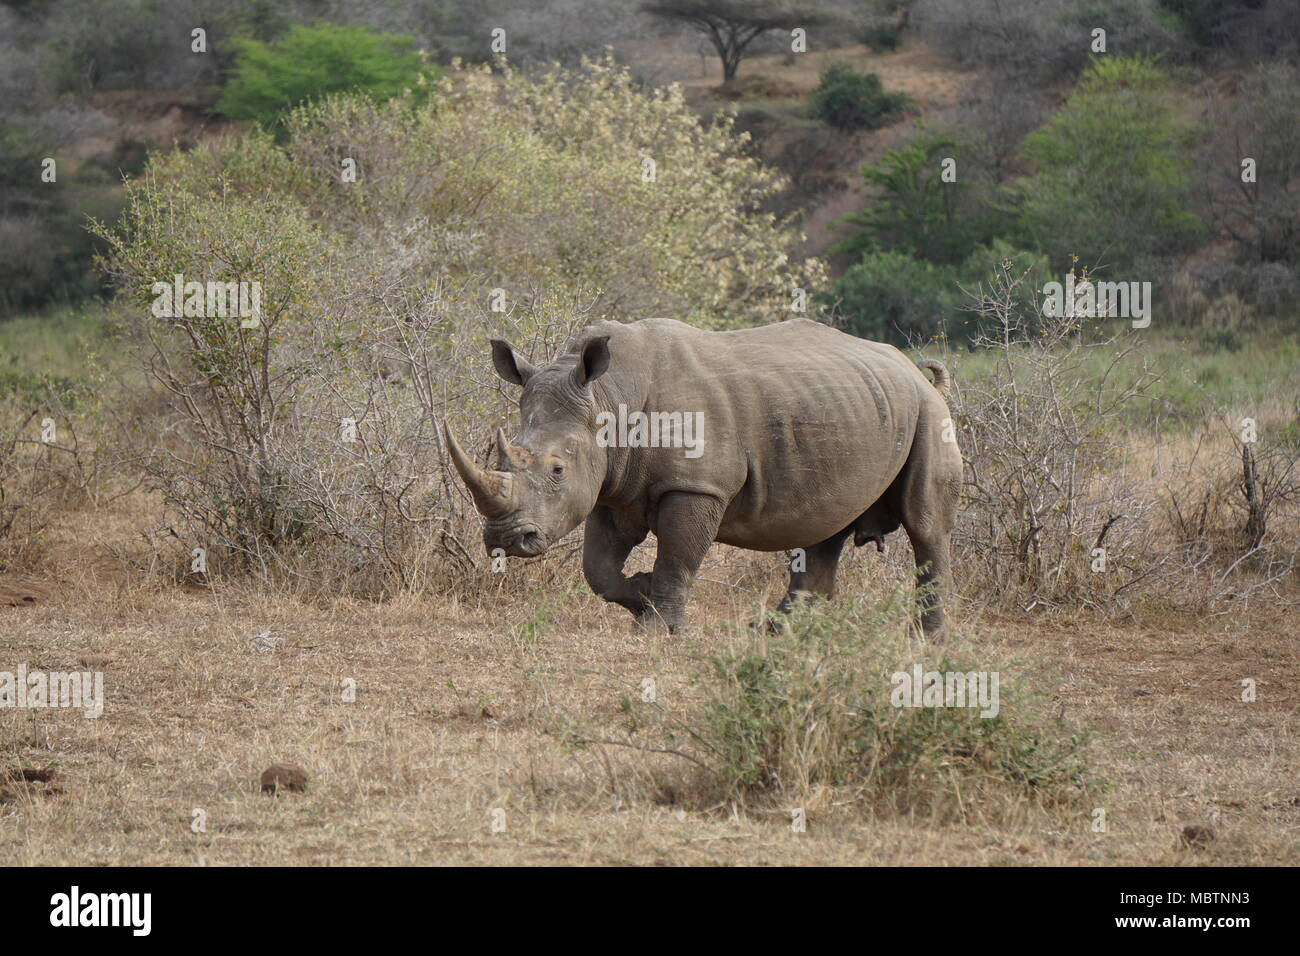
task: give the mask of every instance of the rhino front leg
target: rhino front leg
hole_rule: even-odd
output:
[[[650,605],[637,620],[643,626],[666,626],[671,633],[684,627],[686,620],[686,608],[697,571],[716,535],[726,507],[717,499],[705,495],[671,491],[659,500],[656,533],[658,543],[650,596]]]
[[[584,576],[594,592],[608,602],[616,603],[638,616],[646,610],[650,591],[651,574],[643,572],[627,578],[622,572],[630,552],[647,536],[648,528],[634,526],[616,512],[606,506],[597,506],[586,519],[584,530],[583,559]]]

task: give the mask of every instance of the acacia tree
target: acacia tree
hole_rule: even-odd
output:
[[[779,0],[652,0],[642,5],[642,10],[663,19],[688,25],[705,35],[713,45],[722,62],[724,84],[733,81],[741,60],[754,40],[770,31],[807,27],[825,21],[826,17],[817,6],[806,3],[790,3]]]

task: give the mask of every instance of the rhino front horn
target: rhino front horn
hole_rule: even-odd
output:
[[[448,425],[444,424],[444,432],[448,449],[455,467],[469,490],[477,509],[484,517],[491,518],[503,517],[515,510],[512,491],[513,479],[507,472],[485,470],[475,463],[460,447]]]

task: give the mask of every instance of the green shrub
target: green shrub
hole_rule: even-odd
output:
[[[975,248],[961,266],[962,281],[975,285],[986,279],[1003,263],[1008,263],[1015,272],[1025,275],[1025,285],[1032,289],[1041,289],[1045,283],[1054,279],[1060,281],[1063,275],[1053,273],[1049,257],[1041,252],[1020,247],[1006,239],[999,238]]]
[[[1203,331],[1200,337],[1202,347],[1209,351],[1215,352],[1224,351],[1238,353],[1244,346],[1244,340],[1239,330],[1230,329],[1210,329]]]
[[[909,812],[917,810],[964,815],[977,804],[981,815],[996,816],[995,806],[1034,798],[1046,804],[1071,799],[1089,786],[1085,736],[1049,714],[1047,697],[1028,688],[1021,662],[992,660],[960,636],[940,649],[917,640],[908,626],[912,602],[898,591],[878,604],[854,600],[841,603],[805,602],[766,634],[746,633],[700,663],[695,678],[697,706],[689,712],[625,701],[624,712],[632,721],[629,738],[686,755],[707,770],[706,799],[781,801],[786,806],[825,806],[827,798],[840,805],[865,805],[879,811]],[[924,673],[998,673],[998,707],[983,711],[977,706],[901,706],[899,675],[911,676],[919,663]]]
[[[898,49],[902,43],[902,35],[906,22],[888,8],[893,5],[884,2],[877,2],[868,5],[859,34],[861,40],[874,52],[880,53]]]
[[[830,64],[822,73],[818,87],[811,94],[811,112],[824,122],[843,130],[876,129],[906,106],[906,98],[898,94],[889,94],[884,91],[877,75],[860,73],[844,62]]]
[[[898,251],[869,251],[839,278],[819,301],[840,320],[845,330],[862,337],[906,346],[938,336],[971,342],[988,330],[981,327],[978,316],[969,309],[971,294],[1004,270],[1021,278],[1026,289],[1040,289],[1053,277],[1048,258],[1042,253],[1018,248],[1005,239],[978,246],[959,266],[940,266]],[[1032,324],[1033,315],[1024,320]]]
[[[1018,277],[1026,290],[1042,290],[1048,281],[1063,281],[1063,274],[1054,274],[1048,256],[1040,252],[1021,248],[1006,239],[996,239],[990,243],[978,246],[957,270],[957,283],[972,294],[1007,275]],[[949,321],[948,332],[952,338],[964,340],[969,343],[995,330],[981,324],[981,317],[969,308],[973,303],[970,295],[963,292],[959,312]],[[1037,328],[1037,315],[1030,313],[1017,318],[1028,329]]]
[[[998,215],[970,181],[959,176],[951,183],[943,179],[944,160],[956,156],[960,146],[949,137],[927,134],[900,149],[888,150],[875,166],[863,166],[862,177],[872,194],[864,211],[844,217],[844,222],[860,231],[834,249],[837,253],[861,253],[884,249],[906,253],[939,264],[957,264],[966,258],[978,244],[991,240],[998,227]]]
[[[862,41],[874,52],[880,53],[895,50],[901,45],[901,29],[891,18],[871,18],[863,27],[861,31]]]
[[[943,333],[958,315],[961,299],[956,269],[932,264],[901,252],[869,252],[839,279],[822,301],[838,315],[845,330],[860,337],[902,345]]]
[[[422,55],[412,50],[413,42],[410,38],[373,32],[362,27],[323,23],[311,26],[295,25],[283,39],[269,45],[253,38],[238,41],[234,69],[216,106],[219,113],[233,118],[254,120],[269,127],[292,108],[330,93],[353,91],[381,100],[397,96],[405,90],[427,85],[438,74],[423,67]]]
[[[56,184],[43,183],[32,171],[41,170],[43,158],[60,156],[53,144],[0,120],[0,316],[49,304],[76,302],[106,291],[101,275],[93,267],[93,257],[103,246],[85,232],[86,216],[115,216],[122,206],[115,178],[91,162],[76,166],[59,159]]]
[[[1168,97],[1169,77],[1149,58],[1109,57],[1095,60],[1085,72],[1075,93],[1045,125],[1027,137],[1021,152],[1035,170],[1018,188],[1023,203],[1020,220],[1025,242],[1048,253],[1053,261],[1064,262],[1076,254],[1088,266],[1104,263],[1124,269],[1148,268],[1154,259],[1187,247],[1202,226],[1190,210],[1190,130],[1178,117]]]

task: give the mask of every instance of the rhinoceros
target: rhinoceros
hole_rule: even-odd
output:
[[[782,610],[808,592],[832,597],[840,553],[850,534],[859,547],[904,526],[912,545],[922,585],[922,626],[928,635],[944,629],[944,599],[950,592],[950,539],[964,469],[947,403],[950,375],[938,361],[915,364],[895,347],[858,338],[806,318],[736,331],[705,331],[668,318],[622,323],[603,321],[583,329],[552,364],[536,368],[506,341],[491,340],[493,366],[504,380],[522,387],[520,432],[513,444],[497,429],[497,469],[477,465],[445,426],[446,447],[485,522],[483,537],[488,551],[526,557],[540,555],[585,520],[582,568],[594,593],[633,612],[640,624],[681,628],[695,576],[712,542],[758,551],[797,550]],[[624,575],[625,559],[650,532],[658,539],[653,571]]]

